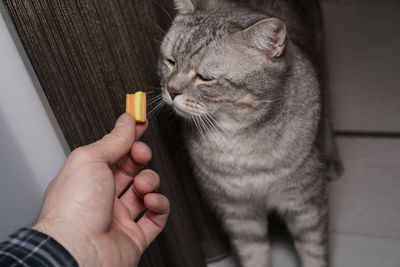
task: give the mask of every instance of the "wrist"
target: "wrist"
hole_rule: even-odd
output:
[[[54,239],[70,253],[78,263],[79,266],[93,266],[93,263],[96,263],[96,258],[97,252],[91,241],[88,237],[73,226],[69,226],[65,224],[59,225],[40,220],[31,227],[31,229],[38,231],[47,235]]]

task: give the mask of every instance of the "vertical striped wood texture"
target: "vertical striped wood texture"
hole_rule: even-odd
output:
[[[125,109],[125,93],[158,86],[158,81],[155,71],[159,42],[170,23],[171,1],[159,0],[2,0],[13,20],[28,55],[46,95],[71,149],[94,141],[100,138],[112,128],[115,120]],[[174,121],[162,114],[150,119],[150,126],[144,138],[153,150],[153,159],[150,165],[160,174],[162,180],[161,191],[167,195],[171,202],[171,215],[165,230],[145,254],[139,266],[176,267],[196,267],[205,266],[204,256],[201,249],[201,244],[211,240],[223,240],[219,226],[204,205],[194,181],[179,129],[179,121]]]

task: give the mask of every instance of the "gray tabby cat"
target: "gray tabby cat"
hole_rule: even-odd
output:
[[[267,0],[231,1],[219,0],[209,1],[175,0],[177,15],[161,46],[161,56],[159,64],[163,99],[179,114],[193,123],[196,127],[186,129],[186,141],[200,185],[208,198],[221,217],[242,265],[246,267],[265,267],[270,265],[267,225],[267,212],[275,209],[284,219],[292,235],[303,266],[308,267],[319,267],[328,266],[328,202],[326,192],[327,175],[320,143],[321,94],[313,57],[311,43],[317,40],[306,24],[311,18],[297,11],[301,1]],[[312,1],[303,1],[315,6]]]

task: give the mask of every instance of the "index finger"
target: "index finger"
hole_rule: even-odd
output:
[[[146,239],[147,246],[153,241],[164,228],[166,224],[169,215],[170,209],[170,204],[168,198],[161,194],[157,193],[150,193],[144,196],[144,205],[147,209],[146,213],[138,220],[137,224],[142,231]]]

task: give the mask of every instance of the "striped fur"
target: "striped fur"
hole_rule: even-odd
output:
[[[178,13],[162,44],[159,67],[164,101],[172,106],[176,112],[189,120],[193,125],[185,130],[187,146],[193,161],[199,184],[221,218],[243,267],[266,267],[270,265],[267,225],[267,212],[275,209],[283,218],[292,234],[303,267],[328,267],[328,202],[326,192],[326,169],[318,143],[321,108],[320,86],[310,55],[301,47],[310,42],[309,30],[290,5],[291,1],[230,1],[217,0],[203,1],[175,0]],[[273,44],[268,44],[267,49],[274,49],[273,42],[279,37],[281,41],[285,40],[285,52],[275,58],[268,55],[277,55],[247,43],[247,39],[237,39],[238,34],[260,21],[272,17],[278,17],[286,21],[287,37],[282,39],[282,32],[274,36],[282,27],[270,28],[256,38],[267,38]],[[246,7],[257,6],[259,11]],[[170,94],[171,90],[176,93],[173,99]]]

